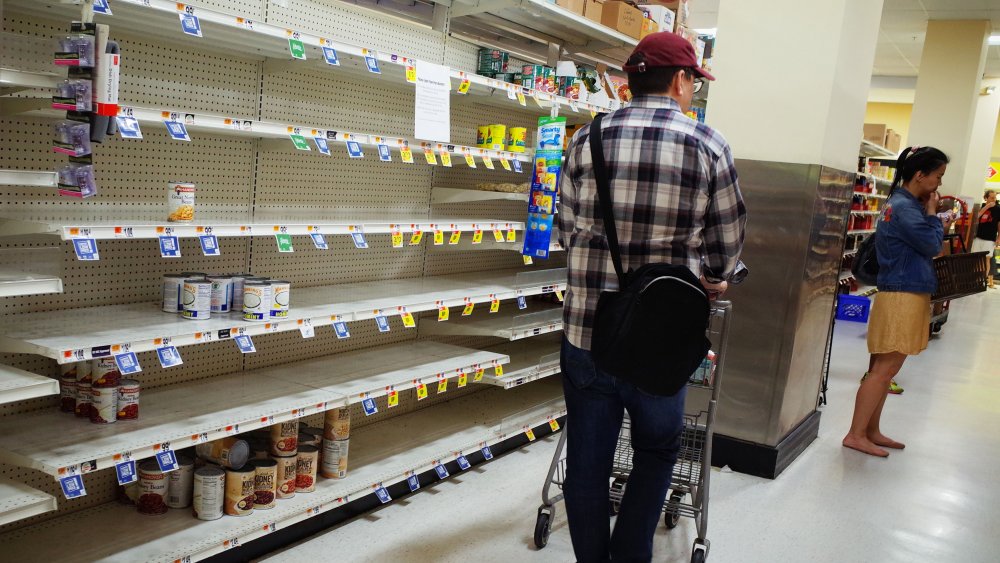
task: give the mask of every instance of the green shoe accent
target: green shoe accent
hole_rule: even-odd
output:
[[[894,394],[902,394],[905,390],[897,384],[895,380],[891,380],[889,388],[889,393]]]

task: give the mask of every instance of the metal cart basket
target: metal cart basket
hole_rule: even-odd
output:
[[[728,302],[715,302],[708,331],[717,359],[713,377],[689,383],[684,427],[681,437],[681,446],[673,469],[671,486],[664,504],[664,521],[667,528],[675,528],[681,516],[695,518],[697,533],[692,552],[691,563],[701,563],[706,560],[710,545],[707,535],[709,493],[713,431],[725,359],[732,305]],[[542,490],[543,504],[538,508],[534,537],[535,546],[542,549],[547,543],[555,513],[555,504],[564,499],[562,490],[565,479],[566,461],[564,454],[567,432],[572,431],[567,423],[561,435]],[[609,491],[609,514],[614,516],[622,499],[632,467],[632,450],[630,440],[631,423],[627,413],[623,421],[615,454]],[[699,401],[696,390],[702,390],[702,400],[708,394],[707,401]],[[553,486],[558,487],[559,493],[553,495]]]

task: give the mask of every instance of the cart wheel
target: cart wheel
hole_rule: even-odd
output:
[[[624,491],[625,481],[617,477],[611,484],[611,490],[617,492],[617,496],[620,498]],[[620,501],[612,497],[609,502],[609,516],[614,516],[618,514],[620,507]]]
[[[706,552],[700,549],[696,549],[692,554],[692,558],[691,559],[692,563],[704,563],[706,559]]]
[[[664,517],[664,523],[667,529],[673,529],[679,524],[680,514],[676,507],[684,498],[684,494],[675,492],[670,495],[670,504],[673,507],[669,507],[665,510]]]
[[[534,534],[534,542],[537,548],[540,549],[546,547],[551,530],[551,522],[552,516],[551,514],[540,509],[537,516]]]
[[[936,334],[936,333],[940,333],[943,327],[943,323],[937,322],[939,323],[934,323],[932,326],[932,332]]]

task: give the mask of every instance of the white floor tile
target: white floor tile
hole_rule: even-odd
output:
[[[839,443],[849,426],[858,380],[867,367],[864,324],[837,323],[829,396],[817,440],[775,481],[713,470],[708,535],[712,543],[709,561],[749,563],[799,562],[1000,562],[1000,479],[1000,346],[1000,290],[956,301],[949,321],[923,354],[908,361],[897,380],[906,393],[888,398],[882,431],[908,445],[906,449],[881,460],[843,448]],[[561,503],[548,547],[536,551],[531,537],[542,483],[557,441],[549,437],[313,538],[267,559],[274,563],[313,560],[439,562],[564,562],[574,560]],[[688,562],[694,533],[694,521],[683,519],[674,531],[657,531],[655,561]]]

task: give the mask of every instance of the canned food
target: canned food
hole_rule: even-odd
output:
[[[523,153],[526,149],[526,144],[527,128],[519,127],[512,127],[510,130],[510,141],[506,150],[513,152]]]
[[[188,279],[184,281],[183,288],[182,301],[184,309],[182,313],[183,317],[187,319],[197,320],[210,319],[211,313],[212,283],[205,279]]]
[[[193,481],[192,506],[195,517],[202,520],[215,520],[223,517],[223,509],[226,487],[226,474],[223,469],[213,466],[205,466],[194,471]]]
[[[246,280],[244,284],[243,309],[244,320],[251,321],[267,321],[270,317],[270,313],[272,297],[272,289],[270,283],[266,281]]]
[[[140,387],[139,381],[132,379],[121,380],[118,390],[118,411],[117,416],[118,420],[138,420]]]
[[[92,397],[92,386],[90,382],[80,382],[78,379],[77,383],[75,409],[75,416],[79,417],[88,418],[91,416]]]
[[[147,460],[139,465],[139,497],[136,504],[139,513],[148,515],[163,514],[167,512],[166,498],[168,486],[167,477],[154,460]]]
[[[121,379],[121,373],[114,357],[104,357],[94,361],[92,368],[92,383],[93,387],[117,387]]]
[[[229,313],[232,300],[233,280],[232,276],[209,276],[207,281],[211,282],[211,296],[210,307],[212,313]]]
[[[72,371],[68,371],[64,370],[60,377],[60,411],[70,413],[75,413],[77,386],[77,376],[75,363],[61,366],[61,368],[72,367]]]
[[[276,472],[277,494],[277,498],[284,499],[294,497],[296,489],[297,475],[297,455],[295,456],[271,456],[277,465]]]
[[[192,458],[185,456],[178,456],[178,468],[168,473],[168,485],[166,503],[169,508],[185,508],[191,505],[192,499],[194,472],[194,462]]]
[[[333,440],[323,439],[323,452],[321,466],[321,474],[327,478],[339,479],[347,477],[349,440],[345,439],[341,440]]]
[[[243,294],[245,281],[255,278],[255,276],[248,274],[234,274],[232,277],[233,284],[232,288],[230,308],[231,311],[242,311],[243,307]]]
[[[297,456],[296,481],[296,492],[305,493],[313,492],[315,489],[316,479],[319,462],[319,450],[316,446],[300,446]]]
[[[249,444],[244,440],[233,437],[228,437],[213,441],[196,445],[195,448],[196,454],[203,459],[230,468],[236,468],[244,466],[249,458],[250,451]]]
[[[238,469],[226,469],[226,478],[224,512],[228,515],[235,516],[245,516],[250,514],[254,511],[255,491],[255,467],[246,465]]]
[[[322,437],[320,436],[300,432],[297,439],[298,441],[298,445],[300,448],[305,445],[317,447],[321,446]]]
[[[488,148],[487,139],[490,134],[490,128],[489,124],[484,126],[478,126],[477,133],[477,147],[482,148]]]
[[[194,218],[195,192],[196,187],[194,183],[188,182],[168,182],[168,222],[191,222]]]
[[[270,448],[271,454],[278,456],[293,456],[297,454],[299,421],[290,421],[276,424],[270,426]]]
[[[170,313],[177,313],[183,311],[182,294],[184,280],[190,277],[183,274],[165,274],[163,280],[162,303],[162,311]]]
[[[117,420],[118,402],[118,387],[103,387],[93,386],[91,390],[92,403],[89,410],[89,418],[92,423],[103,424],[113,423]]]
[[[77,382],[91,383],[92,381],[93,364],[96,360],[86,361],[77,362]]]
[[[323,438],[330,440],[344,440],[350,438],[350,407],[341,407],[326,411],[325,416]]]
[[[255,471],[255,493],[254,508],[259,509],[270,509],[274,507],[275,503],[277,488],[277,480],[278,462],[271,459],[265,459],[251,461],[249,465],[253,467]]]
[[[487,148],[494,150],[504,150],[505,146],[507,131],[506,125],[497,124],[489,125],[489,135],[487,139]]]
[[[290,282],[281,280],[270,281],[272,296],[270,311],[269,315],[271,319],[282,319],[288,317],[290,306]]]

